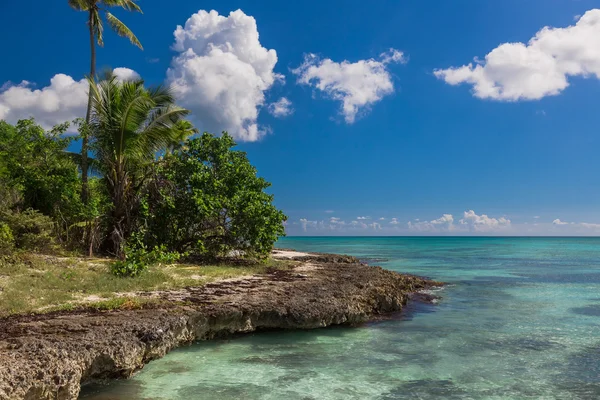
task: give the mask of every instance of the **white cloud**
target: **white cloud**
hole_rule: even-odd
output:
[[[563,221],[559,219],[555,219],[552,224],[562,231],[565,229],[567,229],[569,233],[570,231],[584,233],[591,230],[600,230],[600,224],[595,223],[579,222],[569,222]]]
[[[495,218],[491,218],[484,214],[478,215],[472,210],[463,212],[463,218],[459,220],[459,224],[455,226],[453,214],[444,214],[440,218],[429,221],[422,221],[408,222],[408,226],[409,230],[418,232],[441,233],[454,232],[458,233],[473,232],[477,233],[486,232],[494,232],[511,227],[511,221],[505,217]]]
[[[128,68],[124,68],[120,67],[121,68],[115,68],[113,72],[114,74],[119,80],[124,81],[128,81],[137,80],[141,79],[141,76],[135,71]]]
[[[380,230],[382,229],[380,224],[376,222],[374,222],[370,224],[367,225],[374,230]]]
[[[34,117],[41,126],[48,129],[57,124],[72,120],[79,117],[85,117],[88,98],[88,83],[85,78],[77,81],[67,74],[56,74],[50,81],[50,85],[37,90],[31,82],[23,81],[19,85],[14,85],[8,82],[2,85],[0,92],[0,119],[4,119],[10,123],[15,123],[19,120]],[[121,79],[139,78],[139,74],[129,68],[115,68],[114,73]]]
[[[303,231],[306,232],[308,227],[316,227],[317,225],[317,221],[311,221],[304,218],[303,218],[299,220],[300,223]]]
[[[592,223],[580,223],[577,225],[579,225],[584,228],[593,229],[600,229],[600,224]]]
[[[354,220],[350,222],[350,226],[352,227],[359,228],[363,228],[363,229],[368,227],[368,225],[361,221]]]
[[[360,216],[355,219],[360,220],[367,220],[372,218],[368,216],[367,216]]]
[[[256,20],[239,9],[226,16],[221,16],[215,10],[208,12],[201,10],[189,18],[183,27],[179,25],[174,33],[175,41],[173,49],[180,53],[174,57],[167,73],[167,81],[175,90],[181,105],[190,109],[199,123],[199,129],[217,133],[225,130],[238,139],[244,141],[257,141],[266,133],[267,129],[259,126],[257,122],[259,110],[265,103],[265,93],[277,80],[283,80],[283,76],[273,72],[278,59],[276,51],[267,49],[260,44]]]
[[[330,59],[322,59],[314,54],[306,55],[303,63],[291,72],[298,76],[297,83],[311,86],[321,91],[334,100],[342,102],[341,111],[346,123],[353,124],[359,113],[366,110],[385,96],[394,93],[394,86],[388,67],[390,63],[397,63],[406,61],[402,52],[391,48],[389,51],[381,54],[378,60],[374,59],[362,60],[352,63],[348,61],[335,62]]]
[[[387,219],[383,217],[382,217],[378,219],[381,221],[383,221]]]
[[[335,217],[331,217],[329,223],[335,225],[343,225],[346,223],[343,221],[339,218]]]
[[[473,210],[469,210],[464,212],[463,218],[460,220],[460,224],[468,227],[470,231],[481,232],[487,232],[509,227],[511,226],[511,221],[505,217],[495,218],[491,218],[484,214],[478,216]]]
[[[484,61],[475,60],[475,65],[471,63],[463,66],[434,70],[435,75],[449,84],[454,85],[465,83],[472,85],[475,96],[479,98],[509,101],[541,99],[546,96],[557,95],[570,85],[568,79],[571,76],[595,77],[600,80],[600,9],[593,9],[584,14],[575,25],[564,28],[543,27],[528,43],[504,43],[493,50],[486,56]]]
[[[278,101],[268,104],[268,111],[275,117],[281,118],[286,117],[293,114],[294,110],[291,101],[285,97],[281,97]]]
[[[328,217],[323,220],[312,220],[302,219],[290,225],[296,225],[296,233],[335,235],[444,235],[555,235],[567,236],[571,235],[586,236],[596,236],[600,234],[600,223],[580,222],[569,222],[558,219],[541,223],[539,218],[528,222],[515,223],[506,217],[491,217],[485,214],[478,215],[472,210],[464,212],[461,219],[456,218],[451,214],[445,214],[436,219],[419,221],[414,219],[406,224],[400,222],[399,218],[388,218],[385,223],[379,221],[355,220],[345,221],[337,217]],[[294,227],[289,228],[294,232]]]
[[[454,230],[454,224],[453,226],[454,219],[451,214],[445,214],[441,217],[430,221],[414,222],[408,222],[408,226],[409,230],[421,232],[439,232],[450,231]]]

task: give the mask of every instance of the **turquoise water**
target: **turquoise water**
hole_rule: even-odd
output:
[[[600,238],[284,238],[277,246],[300,250],[352,254],[389,269],[426,276],[447,282],[448,286],[437,293],[443,297],[437,305],[413,304],[397,318],[356,328],[336,328],[311,331],[258,333],[230,340],[200,343],[171,353],[163,359],[151,363],[131,380],[88,389],[83,399],[273,399],[298,400],[323,399],[600,399]]]

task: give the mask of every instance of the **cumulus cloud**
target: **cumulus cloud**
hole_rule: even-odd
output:
[[[346,223],[339,218],[335,217],[331,217],[329,221],[331,223],[329,224],[339,225],[343,225]]]
[[[299,221],[303,231],[306,232],[308,227],[316,227],[317,225],[317,221],[312,221],[305,219],[307,218],[303,218],[299,220]]]
[[[510,227],[511,221],[505,217],[495,218],[491,218],[484,214],[478,216],[473,210],[469,210],[464,212],[463,218],[460,220],[460,224],[469,228],[469,230],[477,232],[488,232],[496,230],[503,228]]]
[[[268,104],[268,110],[274,117],[281,118],[286,117],[293,114],[294,110],[291,101],[285,97],[281,97],[278,101]]]
[[[584,228],[593,229],[600,229],[600,224],[592,223],[584,223],[586,222],[582,223],[576,224]]]
[[[392,218],[390,222],[388,222],[392,225],[398,225],[400,223],[397,218]]]
[[[360,220],[367,220],[372,218],[368,216],[367,216],[360,216],[355,219]]]
[[[441,217],[430,221],[408,222],[408,226],[409,230],[413,231],[422,232],[438,232],[451,231],[455,228],[453,224],[454,220],[453,216],[450,214],[445,214]]]
[[[503,43],[486,55],[485,60],[461,66],[434,70],[435,75],[449,84],[454,85],[465,83],[472,85],[474,94],[478,98],[506,101],[529,100],[541,99],[546,96],[557,95],[569,86],[568,78],[572,76],[595,77],[600,80],[600,9],[593,9],[585,13],[574,25],[564,28],[543,27],[528,43]]]
[[[50,85],[38,89],[31,82],[23,81],[19,84],[14,85],[8,82],[2,85],[0,92],[0,119],[4,119],[10,123],[14,123],[21,119],[34,117],[38,123],[46,129],[48,129],[57,124],[72,120],[76,118],[85,116],[88,98],[88,83],[86,79],[76,80],[69,75],[57,74],[50,81]],[[137,79],[141,76],[129,68],[116,68],[114,72],[121,80]]]
[[[568,225],[570,229],[571,228],[575,229],[582,228],[579,230],[596,230],[600,229],[600,224],[595,223],[579,222],[569,222],[563,221],[559,219],[555,219],[552,223],[553,225],[558,226],[564,226]]]
[[[115,68],[113,72],[114,74],[119,80],[124,81],[132,81],[141,79],[141,76],[135,71],[128,68],[124,68],[120,67],[121,68]]]
[[[181,105],[191,110],[194,117],[198,120],[200,129],[216,133],[226,130],[237,139],[244,141],[257,141],[268,131],[258,126],[257,120],[260,108],[265,104],[265,92],[271,88],[276,81],[283,80],[283,76],[273,72],[278,59],[275,50],[265,48],[260,43],[256,20],[239,9],[226,16],[219,15],[215,10],[209,12],[201,10],[189,18],[184,26],[178,26],[174,33],[175,39],[173,49],[179,53],[173,59],[167,74],[167,81],[174,89]]]
[[[368,225],[371,229],[376,230],[380,230],[382,229],[380,224],[376,222],[372,222],[374,223],[368,224]]]
[[[461,218],[456,225],[453,214],[443,214],[442,217],[428,221],[423,221],[415,220],[415,222],[408,222],[408,227],[410,231],[418,232],[437,233],[446,233],[450,232],[461,233],[474,232],[472,233],[491,232],[499,231],[511,227],[511,221],[504,217],[496,218],[492,218],[484,214],[478,215],[472,210],[463,212],[463,218]]]
[[[348,61],[336,62],[330,59],[322,59],[314,54],[306,55],[303,63],[297,68],[292,70],[293,74],[297,75],[297,82],[316,88],[332,99],[342,103],[340,112],[348,124],[354,123],[359,113],[366,110],[384,97],[394,92],[394,85],[388,69],[390,63],[401,63],[406,62],[403,52],[391,48],[389,51],[381,54],[378,60],[374,59],[362,60],[352,63]]]

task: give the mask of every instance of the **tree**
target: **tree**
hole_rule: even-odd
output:
[[[77,193],[80,183],[76,164],[66,151],[73,137],[63,136],[69,127],[68,123],[57,125],[51,130],[47,132],[32,119],[18,121],[15,127],[0,120],[0,180],[5,181],[7,185],[19,191],[20,200],[14,204],[22,210],[31,208],[38,210],[44,214],[58,219],[62,216],[69,215],[73,216],[81,210],[80,204]]]
[[[74,9],[78,11],[84,11],[88,13],[88,20],[87,22],[89,33],[91,56],[90,76],[91,80],[90,85],[94,85],[94,80],[96,73],[96,42],[101,48],[104,44],[103,35],[103,24],[101,15],[101,11],[104,11],[106,19],[109,25],[119,36],[128,38],[130,42],[141,49],[143,48],[140,42],[130,29],[112,14],[108,10],[109,7],[120,7],[129,11],[142,12],[141,8],[136,4],[136,0],[68,0],[69,5]],[[86,204],[89,196],[88,187],[88,138],[86,133],[82,135],[81,164],[82,178],[81,199]],[[86,115],[86,124],[90,124],[91,110],[91,92],[90,90]]]
[[[73,138],[63,134],[68,130],[69,123],[58,125],[47,132],[32,119],[18,121],[16,127],[0,120],[0,235],[4,230],[5,240],[9,232],[15,247],[35,250],[49,249],[57,237],[64,243],[69,243],[69,231],[84,217],[85,211],[78,194],[81,184],[76,163],[66,150]]]
[[[189,137],[199,133],[199,131],[190,121],[186,120],[179,120],[175,127],[175,140],[172,144],[168,146],[167,153],[171,153],[175,150],[180,150],[183,144]]]
[[[97,166],[103,177],[112,207],[108,223],[109,227],[108,238],[113,251],[120,259],[124,257],[123,246],[133,226],[135,215],[144,187],[148,180],[156,152],[164,150],[176,140],[177,131],[175,127],[180,120],[188,114],[187,110],[176,106],[170,89],[162,86],[152,89],[146,89],[142,80],[121,82],[112,74],[97,84],[90,77],[90,85],[92,96],[92,108],[90,124],[91,143],[90,147],[95,156]]]
[[[154,190],[151,194],[149,202],[149,217],[147,223],[149,236],[147,240],[150,245],[165,245],[169,251],[190,252],[200,255],[215,257],[227,256],[233,251],[249,256],[267,257],[278,237],[285,234],[283,224],[286,216],[273,205],[273,196],[265,192],[271,183],[258,176],[255,168],[251,165],[244,152],[232,150],[235,145],[233,138],[225,132],[220,138],[205,132],[200,138],[188,140],[182,148],[167,156],[159,167]]]

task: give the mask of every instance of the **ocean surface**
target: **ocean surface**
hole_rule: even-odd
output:
[[[205,399],[323,400],[328,399],[600,399],[600,238],[322,238],[283,238],[277,247],[308,251],[352,254],[368,262],[393,270],[425,276],[447,282],[448,286],[436,293],[442,297],[437,305],[413,304],[395,318],[355,328],[332,328],[310,331],[257,333],[228,340],[201,343],[172,352],[163,359],[152,362],[130,380],[87,388],[82,399],[167,399],[172,400]]]

